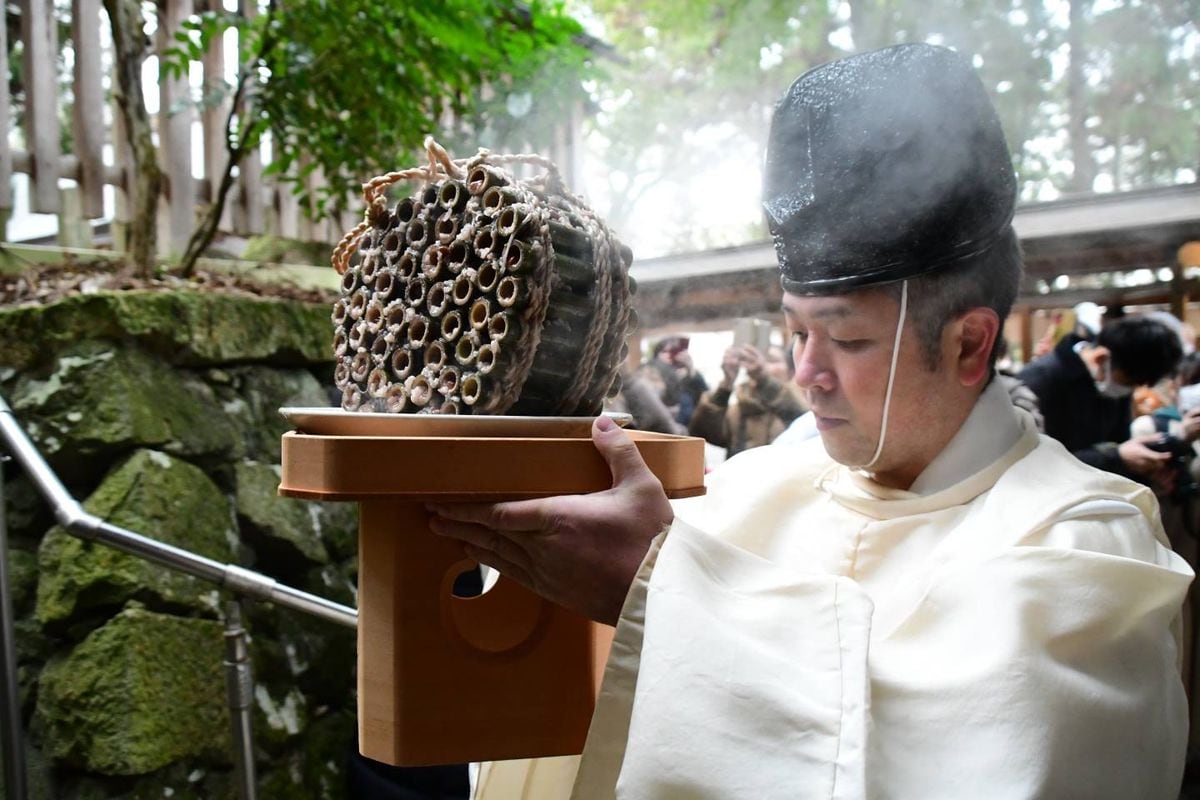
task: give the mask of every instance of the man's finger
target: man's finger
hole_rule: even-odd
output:
[[[477,524],[457,521],[435,516],[430,518],[430,529],[436,534],[449,537],[463,542],[469,552],[473,549],[495,554],[497,558],[508,564],[525,564],[528,560],[528,555],[520,542],[507,536],[506,532],[494,530]],[[490,561],[483,561],[489,566],[496,566]]]
[[[649,471],[631,437],[606,416],[599,416],[593,425],[592,436],[595,446],[609,466],[615,485]]]
[[[530,531],[546,529],[551,514],[546,507],[548,500],[528,500],[497,503],[426,504],[427,510],[449,520],[476,524],[497,530],[514,531]]]

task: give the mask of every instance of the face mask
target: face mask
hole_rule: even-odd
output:
[[[1133,391],[1132,387],[1126,386],[1116,382],[1112,378],[1111,361],[1106,361],[1103,368],[1104,377],[1096,382],[1097,391],[1103,396],[1112,399],[1124,399],[1129,397]]]

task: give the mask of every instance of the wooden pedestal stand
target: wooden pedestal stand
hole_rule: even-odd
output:
[[[424,503],[438,501],[492,501],[597,491],[611,487],[610,472],[584,430],[572,437],[351,436],[290,433],[283,435],[281,495],[322,500],[358,500],[360,508],[359,554],[358,693],[360,747],[364,756],[390,764],[408,766],[570,754],[582,751],[612,631],[542,599],[502,576],[484,595],[468,599],[451,595],[455,577],[475,565],[464,558],[459,544],[430,533]],[[631,431],[642,454],[673,498],[703,494],[703,440]]]

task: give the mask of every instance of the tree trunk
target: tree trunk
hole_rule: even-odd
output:
[[[162,185],[162,174],[157,162],[157,151],[153,143],[150,119],[144,104],[141,71],[149,49],[149,41],[144,31],[144,21],[139,0],[103,0],[109,17],[114,45],[114,67],[117,74],[117,83],[113,89],[130,139],[132,155],[132,174],[125,176],[125,189],[129,198],[128,244],[130,261],[139,275],[150,278],[155,270],[157,207]]]
[[[1084,11],[1089,0],[1070,0],[1068,40],[1069,48],[1069,60],[1067,70],[1067,78],[1070,146],[1073,160],[1073,173],[1067,188],[1073,192],[1091,192],[1096,174],[1096,166],[1088,139],[1087,122],[1088,112],[1086,79],[1084,73],[1086,58],[1084,43]]]

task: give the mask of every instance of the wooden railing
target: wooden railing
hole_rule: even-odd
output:
[[[128,215],[124,193],[132,163],[120,112],[107,97],[116,77],[105,74],[104,65],[112,62],[108,21],[99,0],[71,0],[69,27],[73,54],[71,134],[72,152],[61,152],[61,103],[56,71],[60,47],[52,0],[20,0],[21,38],[25,96],[24,133],[25,149],[12,149],[7,136],[0,145],[0,211],[6,220],[13,207],[12,173],[30,175],[30,211],[60,215],[60,241],[69,230],[78,239],[77,219],[94,220],[105,217],[104,185],[116,187],[116,202],[112,212],[113,245],[122,247],[122,229]],[[159,221],[159,248],[164,253],[181,253],[204,205],[214,201],[212,177],[223,170],[225,151],[222,134],[229,105],[220,102],[199,112],[188,100],[190,88],[185,80],[164,79],[157,82],[159,111],[154,117],[160,165],[167,178]],[[301,212],[288,186],[263,179],[263,158],[257,151],[245,159],[221,229],[243,235],[270,233],[307,240],[335,239],[347,220],[312,221]],[[170,0],[161,6],[155,45],[160,55],[186,18],[203,7],[207,0]],[[219,36],[202,61],[205,84],[225,79],[225,53]],[[8,82],[0,83],[0,126],[9,131],[12,113]],[[193,178],[193,129],[198,115],[201,126],[201,178]],[[10,44],[0,26],[0,58],[7,62]],[[243,13],[254,13],[254,2],[242,0]],[[62,187],[62,178],[75,184]]]
[[[59,244],[89,247],[90,221],[112,215],[112,246],[124,249],[123,231],[128,215],[125,193],[132,167],[129,143],[119,110],[109,97],[116,80],[112,73],[111,30],[100,0],[71,0],[69,27],[73,60],[70,152],[61,151],[63,107],[56,72],[60,49],[53,0],[19,0],[25,105],[22,128],[24,149],[13,148],[7,136],[0,140],[0,232],[7,241],[6,224],[13,210],[12,175],[19,172],[30,176],[30,211],[59,215]],[[190,100],[187,79],[158,79],[159,111],[153,117],[161,168],[165,176],[164,195],[159,204],[158,244],[161,254],[181,254],[204,206],[214,201],[212,176],[221,176],[227,154],[223,138],[229,99],[198,109]],[[309,241],[335,242],[361,217],[361,199],[349,196],[348,210],[336,219],[314,221],[304,214],[290,184],[264,178],[264,152],[249,153],[239,165],[238,178],[221,221],[220,232],[243,236],[270,234]],[[155,50],[160,56],[188,16],[219,6],[222,0],[159,0]],[[224,80],[226,55],[221,37],[216,37],[201,62],[205,87]],[[553,156],[569,179],[576,137],[565,131],[556,137]],[[13,112],[8,80],[0,82],[0,130],[11,131]],[[6,27],[0,24],[0,62],[6,63],[13,44],[7,41]],[[308,177],[306,187],[311,197],[324,181],[318,170]],[[256,14],[257,0],[239,0],[239,13],[246,16]],[[115,187],[115,208],[105,209],[104,186]],[[199,165],[192,160],[195,150],[200,151]]]

